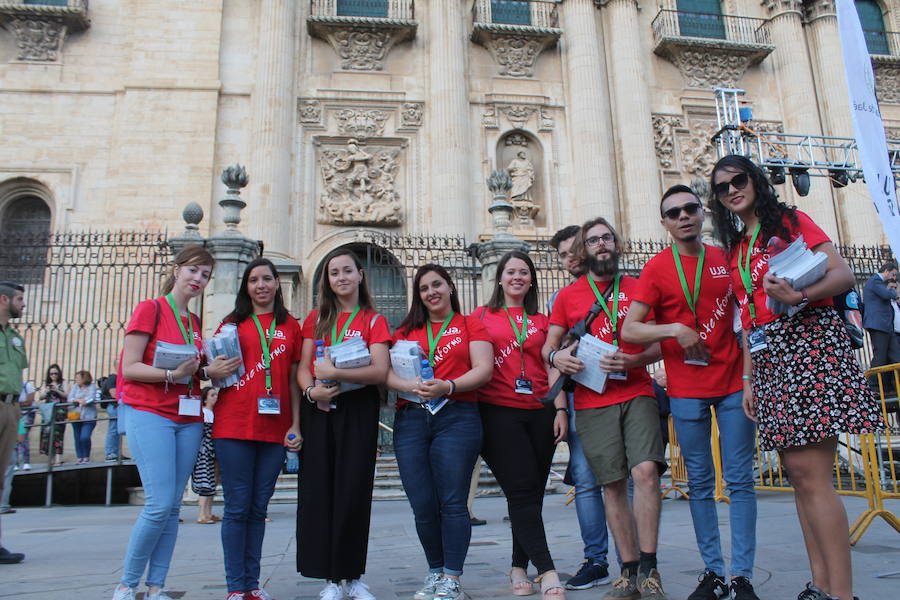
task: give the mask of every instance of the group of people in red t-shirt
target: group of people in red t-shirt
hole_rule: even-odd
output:
[[[222,322],[236,324],[245,368],[238,384],[220,390],[212,432],[225,498],[222,533],[228,600],[271,599],[258,585],[266,509],[287,451],[301,451],[297,527],[297,569],[304,576],[326,580],[321,600],[375,600],[361,579],[366,567],[381,385],[400,394],[393,426],[396,458],[429,570],[414,600],[457,600],[463,595],[460,580],[472,530],[466,500],[472,469],[480,453],[506,495],[513,536],[510,587],[512,595],[534,595],[537,583],[545,600],[564,600],[566,588],[581,589],[608,580],[606,567],[579,583],[559,581],[540,515],[554,448],[577,423],[578,451],[605,495],[606,515],[619,555],[622,573],[603,598],[665,600],[656,554],[660,509],[659,477],[666,467],[657,404],[646,365],[664,359],[673,418],[689,475],[694,528],[705,570],[689,600],[759,600],[752,587],[756,513],[752,466],[757,427],[761,449],[779,451],[796,491],[798,513],[809,552],[812,580],[800,595],[801,600],[852,599],[848,540],[827,533],[847,520],[829,475],[838,432],[869,432],[884,426],[829,298],[852,284],[852,274],[823,232],[805,215],[781,203],[761,169],[742,157],[728,156],[713,169],[710,207],[723,248],[702,243],[703,203],[689,187],[673,186],[660,199],[661,222],[674,243],[647,263],[639,280],[619,272],[622,241],[610,222],[596,217],[556,243],[562,263],[577,278],[555,295],[549,317],[539,312],[536,268],[526,252],[509,252],[500,259],[489,300],[469,315],[462,314],[459,296],[448,270],[437,264],[422,265],[415,273],[410,311],[392,336],[385,318],[376,312],[361,262],[350,249],[337,249],[324,258],[316,306],[301,325],[285,310],[276,266],[262,257],[247,265],[233,310]],[[205,249],[193,245],[179,253],[162,297],[139,304],[128,326],[122,361],[124,422],[144,486],[146,503],[133,531],[114,600],[132,600],[145,572],[149,599],[167,600],[164,585],[177,533],[180,499],[203,433],[198,379],[228,377],[240,367],[240,358],[208,357],[201,367],[199,321],[186,307],[207,286],[214,260]],[[792,240],[802,234],[811,249],[829,255],[825,278],[801,291],[767,272],[767,239]],[[724,475],[731,497],[732,566],[727,581],[713,496],[714,473],[709,443],[712,408],[720,429]],[[424,377],[403,378],[392,368],[389,347],[401,341],[419,344]],[[366,366],[337,369],[325,348],[358,337],[372,356]],[[558,377],[575,375],[586,369],[601,369],[608,376],[602,392],[576,382],[573,394],[545,398]],[[616,348],[592,365],[578,356],[579,340],[570,333],[591,312],[587,333]],[[152,367],[158,342],[197,345],[197,355],[172,369]],[[795,316],[775,315],[766,309],[767,295],[798,309]],[[533,581],[526,573],[530,561],[538,572]]]

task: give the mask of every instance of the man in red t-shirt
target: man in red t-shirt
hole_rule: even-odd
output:
[[[585,369],[585,363],[572,354],[578,344],[559,349],[567,331],[584,317],[595,300],[602,308],[588,330],[592,336],[619,348],[616,352],[598,359],[599,364],[587,365],[592,369],[604,369],[610,376],[601,394],[582,384],[576,384],[574,395],[577,427],[583,450],[598,482],[604,489],[607,521],[615,539],[622,565],[622,575],[603,600],[617,600],[640,597],[665,600],[656,563],[656,553],[660,510],[659,473],[666,468],[659,427],[657,402],[645,366],[661,356],[657,343],[646,347],[622,341],[618,334],[638,281],[619,273],[618,264],[621,242],[611,225],[602,217],[584,223],[573,248],[584,263],[587,272],[576,281],[559,292],[553,307],[544,355],[551,364],[565,374],[575,374]],[[627,480],[630,475],[634,481],[634,509],[628,504]]]
[[[735,303],[726,253],[722,249],[702,243],[701,233],[704,217],[701,201],[688,186],[676,185],[664,192],[660,207],[662,222],[674,244],[649,260],[643,270],[622,330],[623,340],[640,344],[660,343],[665,364],[672,417],[689,477],[691,513],[698,547],[706,568],[689,600],[718,600],[732,593],[737,600],[759,600],[751,585],[755,551],[755,530],[757,509],[752,470],[755,442],[755,425],[742,410],[742,355],[733,330]],[[726,581],[714,492],[715,472],[710,442],[712,406],[717,416],[724,476],[729,488],[732,560],[730,585]],[[647,322],[651,311],[655,322]]]

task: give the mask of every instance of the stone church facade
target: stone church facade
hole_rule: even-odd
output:
[[[226,191],[218,175],[231,163],[246,165],[250,182],[243,192],[242,232],[265,243],[266,254],[297,269],[308,282],[327,251],[353,241],[360,228],[398,234],[458,234],[473,242],[492,233],[486,178],[497,168],[513,175],[513,233],[526,240],[547,237],[560,227],[605,215],[631,239],[661,239],[657,201],[665,186],[707,178],[717,154],[709,139],[717,129],[714,87],[746,89],[741,104],[753,110],[752,128],[763,136],[794,134],[846,137],[852,134],[833,0],[661,0],[658,5],[636,0],[49,0],[0,0],[0,232],[41,221],[53,230],[128,229],[181,231],[181,208],[196,201],[206,213],[199,232],[210,236],[225,229],[218,201]],[[876,244],[885,242],[864,184],[835,189],[823,178],[814,178],[810,195],[800,198],[788,184],[778,187],[784,198],[805,210],[841,243]],[[900,34],[899,0],[867,0],[856,4],[865,15],[882,110],[890,138],[900,138]]]

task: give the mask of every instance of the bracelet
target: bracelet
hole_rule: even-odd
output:
[[[556,412],[564,412],[569,415],[569,411],[568,407],[556,407]]]
[[[314,385],[310,385],[305,388],[303,394],[306,399],[311,403],[315,404],[315,400],[312,399],[309,391],[315,387]]]
[[[173,373],[171,370],[167,369],[165,371],[165,382],[168,383],[172,383],[174,382],[174,378]]]
[[[200,378],[203,380],[209,380],[210,378],[207,367],[202,367],[201,370]]]
[[[557,354],[559,350],[553,350],[549,353],[548,358],[548,362],[550,366],[555,368],[555,366],[553,362],[556,354]]]
[[[751,379],[751,375],[742,375],[742,380],[746,381],[750,381]]]
[[[455,381],[451,379],[447,379],[449,380],[445,380],[451,385],[451,390],[449,394],[447,395],[452,395],[456,393],[457,386],[456,385]]]

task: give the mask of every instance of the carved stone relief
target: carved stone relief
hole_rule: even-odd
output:
[[[518,127],[522,127],[538,110],[539,107],[523,105],[501,105],[496,108],[513,124]]]
[[[523,146],[527,146],[528,142],[526,138],[523,134],[517,133],[512,133],[506,137],[504,142],[506,146],[516,145]]]
[[[660,167],[664,170],[669,170],[673,168],[674,162],[675,141],[676,129],[683,127],[683,122],[681,116],[661,115],[652,115],[652,122],[654,133],[655,149]]]
[[[708,88],[721,87],[735,87],[751,63],[752,57],[744,52],[733,52],[720,48],[711,48],[695,47],[682,49],[676,53],[672,53],[671,60],[679,69],[688,87]]]
[[[547,107],[541,106],[540,109],[540,122],[539,129],[543,131],[553,129],[555,124],[553,117]]]
[[[402,223],[402,208],[398,193],[395,187],[400,163],[401,148],[386,146],[367,146],[363,149],[357,139],[349,139],[343,149],[335,146],[319,150],[318,165],[322,178],[323,190],[320,196],[318,222],[329,224],[369,224],[385,226],[396,226]]]
[[[54,62],[58,60],[63,41],[66,33],[66,26],[63,19],[51,17],[15,17],[10,19],[8,27],[14,34],[18,51],[17,59],[24,61]]]
[[[302,99],[299,101],[298,112],[300,122],[306,124],[321,124],[322,120],[322,108],[319,100],[311,99]]]
[[[499,67],[499,74],[514,77],[532,77],[535,61],[548,42],[544,39],[528,36],[498,36],[492,38],[487,45]]]
[[[539,145],[531,140],[527,134],[511,130],[498,140],[497,153],[497,168],[506,171],[510,177],[511,186],[508,191],[509,201],[513,208],[514,227],[529,229],[535,227],[535,220],[541,209],[541,151]]]
[[[873,61],[873,66],[876,83],[876,89],[879,102],[895,104],[900,103],[900,63],[890,60],[880,61]]]
[[[389,112],[384,110],[368,109],[342,109],[333,113],[337,123],[338,132],[345,135],[362,139],[369,137],[380,136],[384,134],[385,122],[388,118]]]
[[[492,104],[487,106],[482,116],[482,123],[485,128],[491,129],[495,129],[499,127],[499,120],[496,106]]]
[[[341,59],[341,69],[363,71],[382,70],[384,66],[384,59],[396,39],[390,30],[365,27],[348,27],[328,30],[324,36]]]
[[[401,110],[401,125],[404,127],[419,127],[422,125],[423,113],[423,103],[403,103]]]

